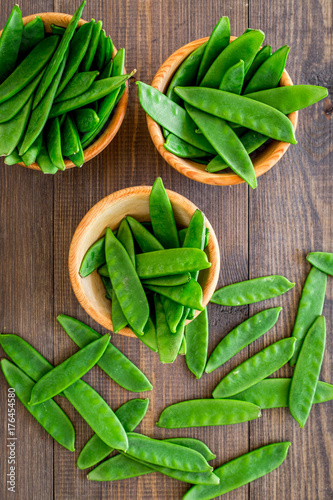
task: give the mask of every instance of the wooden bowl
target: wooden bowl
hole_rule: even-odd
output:
[[[84,155],[85,163],[96,156],[110,143],[117,133],[123,121],[126,111],[128,99],[128,83],[126,83],[126,89],[119,102],[113,112],[112,117],[104,131],[94,143],[93,143],[84,150]],[[43,22],[46,32],[50,33],[51,31],[50,25],[54,24],[65,28],[69,23],[73,15],[71,15],[60,13],[46,12],[23,17],[23,25],[24,25],[33,20],[37,15],[40,16]],[[75,166],[69,159],[65,159],[65,164],[66,170]],[[35,170],[41,170],[36,162],[26,167]],[[82,20],[81,18],[77,26],[81,26],[88,21]],[[113,52],[112,57],[114,57],[118,50],[113,45]],[[22,161],[19,165],[25,166]],[[1,36],[2,31],[0,33]]]
[[[90,247],[94,243],[105,234],[106,227],[110,227],[114,231],[125,216],[130,215],[142,222],[150,220],[149,211],[149,197],[151,190],[151,186],[139,186],[120,190],[104,198],[91,208],[80,222],[73,236],[69,252],[69,272],[72,288],[79,302],[86,312],[99,324],[109,330],[113,330],[111,318],[111,302],[105,298],[105,289],[99,274],[95,271],[87,277],[81,278],[79,274],[80,265],[85,254]],[[209,269],[200,272],[199,281],[203,289],[203,305],[206,306],[215,290],[219,276],[220,264],[220,257],[217,239],[214,230],[207,219],[206,226],[209,230],[209,241],[206,252],[211,265]],[[177,227],[187,227],[193,214],[197,208],[193,203],[184,197],[172,191],[167,190],[174,211]],[[135,337],[131,329],[127,327],[118,332],[123,335]]]
[[[227,186],[245,182],[240,177],[232,172],[215,173],[211,173],[204,171],[206,166],[187,159],[178,157],[168,151],[164,147],[165,140],[161,128],[152,118],[147,115],[147,119],[148,129],[154,144],[161,156],[174,168],[183,175],[201,183],[223,186]],[[162,65],[157,72],[153,80],[151,85],[163,93],[165,93],[174,74],[180,65],[192,51],[208,40],[208,37],[191,42],[182,47],[172,54]],[[265,147],[253,160],[256,176],[259,177],[273,167],[285,153],[289,147],[289,143],[273,140],[270,144]],[[288,86],[293,84],[289,74],[284,69],[280,82],[280,86]],[[295,130],[297,126],[298,112],[294,112],[288,115]],[[231,41],[238,37],[231,36]]]

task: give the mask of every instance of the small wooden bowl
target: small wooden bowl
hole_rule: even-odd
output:
[[[103,133],[102,133],[98,139],[84,150],[84,155],[85,163],[96,156],[110,143],[117,133],[123,121],[126,111],[128,99],[128,83],[126,83],[126,89],[114,111],[111,119]],[[46,12],[23,17],[23,25],[24,25],[33,20],[37,15],[40,16],[43,22],[46,32],[50,33],[51,31],[50,25],[54,24],[58,26],[65,27],[68,25],[73,15],[71,15],[60,13]],[[69,159],[65,159],[65,164],[66,170],[75,166]],[[26,167],[35,170],[41,170],[36,162]],[[86,21],[81,18],[77,26],[81,26],[88,21]],[[113,46],[113,59],[118,50]],[[19,165],[25,166],[22,161]]]
[[[240,177],[232,172],[215,173],[211,173],[204,171],[206,166],[187,159],[178,157],[168,151],[164,147],[165,140],[161,128],[152,118],[147,115],[147,119],[148,129],[155,147],[161,155],[167,162],[170,165],[183,175],[201,183],[222,186],[227,186],[245,182]],[[180,65],[192,51],[208,40],[208,37],[191,42],[182,47],[172,54],[162,65],[157,72],[153,80],[151,85],[163,93],[165,93],[174,74]],[[287,150],[291,144],[274,140],[253,159],[256,176],[259,177],[270,169],[277,163]],[[293,85],[292,81],[288,73],[284,69],[280,82],[280,86],[286,86]],[[298,112],[294,112],[288,115],[292,123],[295,130],[297,126]],[[231,36],[231,41],[238,37]]]
[[[86,252],[90,247],[94,243],[105,234],[106,227],[110,227],[114,231],[125,216],[130,215],[142,222],[150,220],[149,211],[149,197],[151,190],[151,186],[139,186],[120,190],[104,198],[91,208],[80,222],[73,236],[69,252],[69,274],[72,287],[79,302],[86,312],[99,324],[109,330],[113,330],[111,318],[111,302],[105,298],[105,289],[99,274],[95,271],[87,277],[81,278],[79,274],[80,265]],[[206,306],[215,290],[219,276],[220,264],[220,257],[218,243],[215,232],[207,219],[206,226],[209,230],[209,241],[206,252],[212,267],[199,273],[199,281],[203,289],[203,305]],[[193,214],[197,208],[192,202],[177,193],[167,190],[174,211],[177,227],[187,227]],[[126,327],[119,332],[121,335],[136,337],[130,328]]]

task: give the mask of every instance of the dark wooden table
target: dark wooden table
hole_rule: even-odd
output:
[[[165,431],[154,426],[161,410],[170,404],[187,399],[209,397],[220,378],[241,361],[273,342],[291,334],[302,286],[310,267],[304,256],[314,250],[332,251],[332,162],[333,158],[332,101],[328,99],[300,112],[296,146],[291,146],[281,161],[258,181],[258,187],[254,192],[244,184],[233,187],[218,188],[196,183],[182,176],[166,164],[155,150],[147,130],[145,115],[138,103],[136,87],[132,84],[126,116],[120,131],[110,146],[82,168],[49,176],[17,166],[0,166],[0,234],[0,326],[2,332],[18,333],[56,365],[77,350],[56,321],[57,314],[64,313],[79,318],[102,333],[103,329],[91,320],[79,305],[71,289],[67,267],[68,249],[76,226],[87,211],[103,197],[121,188],[152,183],[159,174],[167,187],[189,198],[204,211],[214,227],[220,242],[221,260],[220,285],[268,274],[282,274],[297,284],[287,295],[251,307],[229,308],[210,305],[210,352],[225,333],[254,313],[267,307],[280,305],[284,308],[276,327],[221,368],[197,381],[187,369],[184,358],[179,356],[174,365],[161,366],[157,356],[136,340],[112,335],[113,343],[141,368],[153,382],[154,390],[141,396],[150,398],[150,408],[138,431],[157,438],[176,435],[196,437],[206,442],[218,456],[212,465],[217,466],[248,451],[272,442],[290,440],[292,444],[287,460],[279,469],[249,485],[225,495],[225,500],[328,500],[333,498],[333,422],[332,403],[315,405],[305,428],[301,430],[286,409],[266,410],[259,420],[231,427],[205,428]],[[287,43],[291,48],[287,68],[295,83],[324,85],[329,88],[331,100],[333,83],[332,40],[332,3],[323,1],[261,0],[248,2],[239,0],[128,0],[88,1],[83,17],[100,19],[117,46],[127,48],[126,67],[138,69],[137,78],[149,84],[160,65],[173,51],[192,40],[209,35],[220,16],[229,15],[233,35],[240,35],[248,26],[262,29],[274,50]],[[0,498],[25,500],[120,499],[180,499],[188,488],[187,484],[156,474],[114,483],[94,483],[87,480],[85,471],[79,471],[75,465],[78,454],[92,432],[66,400],[60,403],[74,423],[76,431],[76,451],[72,454],[55,443],[18,401],[16,419],[17,436],[16,455],[17,478],[15,495],[7,491],[7,385],[1,373],[0,412]],[[97,367],[84,377],[114,408],[137,395],[122,390]],[[321,376],[322,381],[333,382],[332,344],[333,282],[329,277],[324,312],[327,319],[327,346]],[[72,12],[79,2],[43,0],[26,0],[22,6],[23,15],[47,11]],[[1,0],[1,28],[15,2]],[[287,366],[279,371],[278,376],[291,376],[291,370]]]

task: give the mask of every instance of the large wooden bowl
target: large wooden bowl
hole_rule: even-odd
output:
[[[147,115],[147,119],[148,129],[155,147],[161,155],[167,162],[170,165],[183,175],[201,183],[222,186],[227,186],[245,182],[240,177],[232,172],[215,173],[211,173],[204,171],[206,166],[187,159],[178,157],[168,151],[164,147],[165,140],[161,128],[152,118]],[[151,85],[163,93],[165,93],[174,74],[180,65],[192,51],[208,40],[208,37],[193,41],[174,52],[162,65],[157,72],[153,80]],[[290,144],[274,140],[261,151],[253,160],[256,176],[259,177],[270,169],[277,163],[287,150]],[[287,86],[293,84],[288,72],[284,71],[280,81],[280,86]],[[288,115],[295,129],[297,126],[298,112],[294,112]],[[231,36],[231,41],[238,37]]]
[[[109,330],[113,330],[111,318],[111,302],[105,298],[105,290],[101,278],[95,270],[89,277],[81,278],[79,274],[80,265],[85,254],[92,244],[105,234],[106,227],[110,227],[113,231],[117,228],[124,217],[131,215],[141,222],[150,220],[149,211],[149,197],[151,190],[151,186],[139,186],[120,190],[104,198],[91,208],[79,224],[73,236],[69,252],[69,274],[73,290],[79,302],[86,312],[99,324]],[[199,281],[203,289],[203,304],[206,306],[215,290],[219,276],[220,264],[220,257],[218,243],[213,228],[206,219],[206,225],[209,230],[209,241],[206,252],[212,267],[199,273]],[[197,208],[193,203],[184,197],[172,191],[167,190],[174,211],[177,227],[187,227],[193,214]],[[119,333],[123,335],[134,337],[133,333],[129,327],[122,329]]]
[[[94,143],[93,143],[84,150],[84,155],[85,163],[96,156],[110,143],[117,133],[123,121],[126,111],[128,99],[128,83],[126,83],[126,89],[118,104],[113,112],[111,119],[104,131]],[[46,32],[50,33],[51,31],[50,25],[54,24],[62,27],[66,27],[73,16],[71,15],[60,13],[46,12],[23,17],[23,25],[24,25],[33,20],[37,15],[40,16],[43,22]],[[69,159],[65,159],[65,164],[66,170],[75,166]],[[26,167],[35,170],[41,170],[36,162]],[[87,22],[81,18],[77,26],[80,26]],[[113,46],[113,59],[118,50]],[[23,162],[18,164],[25,166]],[[2,31],[0,33],[1,36]]]

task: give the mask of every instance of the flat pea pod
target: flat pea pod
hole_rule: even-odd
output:
[[[228,121],[243,126],[279,141],[287,142],[293,144],[297,144],[294,133],[294,129],[290,119],[278,110],[261,102],[250,100],[246,97],[210,88],[190,87],[176,87],[175,92],[189,104],[205,112]]]
[[[199,249],[191,248],[176,248],[145,253],[136,255],[137,272],[140,279],[145,279],[162,276],[179,274],[185,272],[190,272],[209,268],[211,264],[209,263],[205,252]]]
[[[197,399],[177,403],[166,408],[162,412],[156,426],[166,428],[181,428],[211,426],[230,425],[250,421],[261,416],[260,408],[250,403],[242,401],[235,401],[227,399],[220,400],[206,399]]]
[[[114,57],[113,62],[112,76],[118,76],[122,75],[124,71],[125,59],[125,50],[123,47],[121,50],[120,48]]]
[[[179,304],[168,298],[166,296],[160,295],[159,297],[161,301],[163,308],[166,322],[171,332],[175,334],[177,332],[177,328],[183,316],[184,308],[181,304]]]
[[[200,84],[201,87],[206,87],[218,89],[224,75],[229,68],[241,60],[244,60],[244,70],[245,74],[250,66],[264,39],[264,35],[262,31],[258,30],[252,30],[252,31],[242,35],[230,43],[220,54],[215,60],[205,75]]]
[[[111,77],[112,73],[113,64],[113,60],[111,59],[107,65],[104,68],[101,72],[99,76],[99,79],[103,79]]]
[[[32,105],[32,95],[21,110],[10,120],[4,123],[0,124],[0,155],[10,155],[15,149],[21,139],[29,119],[31,109]]]
[[[36,16],[33,20],[26,24],[23,28],[22,37],[19,50],[19,58],[23,59],[38,43],[44,39],[45,33],[43,22],[40,16]]]
[[[312,252],[307,255],[306,259],[315,267],[321,271],[329,275],[333,276],[333,253],[323,252]]]
[[[156,331],[154,323],[151,318],[150,316],[144,328],[143,335],[139,334],[137,334],[134,330],[133,332],[139,339],[141,342],[145,344],[148,348],[154,352],[158,352]]]
[[[69,23],[66,28],[65,32],[61,38],[58,46],[49,64],[37,89],[35,96],[33,105],[33,109],[35,109],[41,101],[46,93],[52,82],[58,72],[61,65],[64,57],[69,47],[70,42],[75,32],[77,26],[82,14],[86,1],[84,0],[72,17]]]
[[[41,148],[36,160],[39,167],[44,174],[55,174],[58,170],[58,169],[52,162],[49,156],[45,142],[43,140]]]
[[[112,289],[112,311],[111,315],[113,328],[114,333],[118,333],[121,329],[125,328],[128,323],[127,320],[124,315],[118,300],[114,289]]]
[[[224,337],[213,351],[207,363],[205,370],[206,373],[210,373],[214,370],[222,365],[234,356],[240,351],[263,335],[274,326],[278,319],[282,307],[277,307],[259,312],[246,320],[235,328]]]
[[[189,438],[177,437],[175,438],[169,438],[165,439],[165,441],[170,443],[177,444],[181,446],[189,447],[190,448],[200,453],[207,461],[216,459],[216,455],[210,450],[206,444],[199,440],[194,438]]]
[[[80,70],[83,71],[89,71],[92,65],[98,46],[99,39],[102,27],[102,21],[99,21],[93,25],[92,33],[91,36],[88,48],[85,54],[81,63]]]
[[[144,252],[148,252],[162,250],[165,248],[162,245],[154,235],[139,222],[135,219],[127,215],[127,220],[133,233],[134,237],[140,248]]]
[[[158,351],[161,364],[162,363],[173,363],[178,355],[184,332],[184,328],[182,319],[184,316],[184,309],[182,312],[182,316],[175,333],[172,333],[169,327],[162,302],[159,296],[155,294],[154,298],[156,319],[156,332]]]
[[[185,328],[184,330],[184,334],[182,340],[182,341],[178,354],[181,355],[185,356],[187,351],[187,345],[185,335]]]
[[[14,70],[22,38],[23,26],[22,16],[21,11],[18,5],[14,5],[11,13],[2,32],[0,39],[0,83],[2,83],[12,72]]]
[[[194,159],[207,156],[207,152],[199,149],[184,141],[175,135],[171,133],[168,135],[164,144],[164,148],[173,154],[179,157],[188,158],[194,158]]]
[[[289,86],[278,87],[274,89],[264,90],[245,95],[247,99],[251,99],[263,103],[276,109],[285,114],[287,114],[307,107],[328,96],[328,92],[326,88],[318,86],[306,85],[295,85]]]
[[[89,344],[44,375],[33,387],[29,404],[34,405],[45,401],[53,397],[63,391],[78,380],[94,366],[103,354],[110,339],[109,334],[105,334],[103,337]]]
[[[110,228],[106,228],[105,252],[108,271],[111,281],[121,308],[129,324],[134,330],[140,334],[143,330],[148,320],[149,314],[149,307],[145,293],[137,273],[129,256],[125,248],[117,239],[112,232]]]
[[[113,43],[110,37],[107,37],[106,42],[106,50],[105,61],[105,65],[109,64],[110,60],[111,62],[113,51]]]
[[[105,237],[103,236],[88,249],[82,261],[80,268],[79,273],[81,277],[85,277],[91,274],[95,270],[106,262],[105,259]]]
[[[100,275],[105,277],[109,277],[107,266],[106,262],[105,264],[98,268],[98,274],[100,274]]]
[[[19,156],[16,149],[14,149],[14,150],[12,153],[5,157],[4,162],[7,165],[13,165],[22,161],[21,157],[19,157]]]
[[[34,417],[47,432],[61,445],[70,451],[74,451],[75,433],[73,425],[67,416],[54,400],[50,400],[35,406],[31,406],[28,404],[31,391],[34,385],[34,381],[29,377],[18,367],[6,359],[1,359],[1,367],[5,377],[10,387],[14,389],[16,397],[21,401],[24,406]]]
[[[290,48],[286,45],[276,51],[265,61],[261,65],[251,79],[245,88],[243,93],[246,94],[268,89],[272,89],[278,85],[285,67]]]
[[[271,46],[267,45],[265,45],[258,51],[252,63],[245,76],[244,81],[244,87],[245,87],[262,64],[270,57],[271,53]]]
[[[147,114],[161,126],[190,144],[209,153],[214,154],[214,150],[203,135],[195,133],[196,126],[183,108],[169,99],[162,93],[150,86],[141,82],[136,82],[139,89],[139,100],[142,107]]]
[[[185,284],[189,282],[191,278],[191,277],[190,273],[184,273],[182,274],[170,276],[165,276],[143,280],[143,284],[146,285],[170,286],[176,286]]]
[[[64,34],[66,30],[66,28],[52,24],[50,26],[52,34],[57,35],[62,37]]]
[[[201,454],[196,451],[186,447],[170,443],[160,440],[156,440],[143,435],[131,432],[127,434],[129,446],[126,453],[130,457],[164,467],[190,472],[199,472],[212,471],[212,468]]]
[[[77,167],[81,167],[85,161],[84,154],[82,146],[80,139],[79,133],[76,126],[74,119],[72,122],[73,128],[72,128],[74,136],[76,136],[76,143],[78,146],[78,152],[70,155],[69,158]]]
[[[128,391],[137,392],[141,392],[152,389],[152,385],[144,374],[125,356],[113,345],[109,343],[103,355],[98,361],[98,366],[111,378],[119,385]],[[57,319],[65,331],[74,342],[75,342],[81,349],[102,336],[88,326],[76,319],[62,314],[57,317]]]
[[[319,315],[310,328],[305,337],[298,356],[290,386],[289,399],[289,407],[291,414],[295,419],[299,423],[300,427],[304,427],[310,413],[314,398],[320,373],[324,355],[326,338],[326,331],[325,318]]]
[[[35,162],[37,157],[38,156],[41,149],[43,139],[43,135],[41,132],[32,145],[22,156],[22,160],[26,166],[28,166]]]
[[[285,277],[277,275],[272,275],[253,279],[225,286],[215,292],[211,298],[211,302],[221,305],[230,306],[237,306],[250,304],[269,299],[280,295],[293,288],[295,284],[288,281]]]
[[[207,309],[206,307],[202,312],[185,327],[185,336],[187,347],[185,358],[188,369],[194,374],[197,379],[200,379],[206,366],[209,334],[209,329]]]
[[[244,77],[245,73],[244,68],[244,61],[240,60],[239,62],[229,68],[224,75],[220,84],[219,89],[225,91],[237,94],[241,94],[244,81]]]
[[[257,187],[257,181],[255,171],[251,160],[245,148],[239,138],[225,120],[219,118],[208,114],[186,103],[185,107],[191,117],[202,131],[204,135],[210,142],[216,151],[231,168],[238,175],[250,185],[253,189]]]
[[[151,468],[128,457],[128,456],[119,454],[100,464],[87,475],[87,480],[98,481],[110,481],[121,480],[136,477],[154,472]]]
[[[69,156],[78,152],[79,150],[79,139],[74,127],[75,127],[74,123],[70,115],[68,113],[64,120],[63,124],[61,128],[61,139],[60,143],[61,151],[61,156]],[[51,121],[59,119],[57,117],[51,120]]]
[[[81,109],[78,109],[73,112],[78,130],[82,133],[88,132],[93,129],[97,126],[100,120],[97,114],[93,109],[89,108],[85,108]]]
[[[62,151],[61,132],[60,125],[58,117],[50,119],[47,127],[46,140],[48,153],[50,158],[52,162],[57,168],[61,170],[65,170],[65,165]]]
[[[204,52],[197,75],[196,85],[199,85],[207,72],[213,63],[216,59],[228,45],[230,41],[230,24],[228,16],[224,16],[219,19],[217,24],[214,28],[212,32],[205,48]]]
[[[199,210],[197,209],[192,216],[188,227],[185,236],[182,246],[184,248],[196,248],[204,250],[205,236],[206,233],[205,218],[204,214]],[[193,278],[197,280],[198,274],[197,272],[192,274]]]
[[[99,35],[98,44],[94,59],[94,65],[97,67],[98,71],[102,71],[102,70],[104,66],[106,50],[106,35],[104,30],[101,30]]]
[[[62,92],[73,77],[77,71],[84,56],[85,55],[90,42],[93,27],[95,23],[93,19],[90,23],[86,23],[81,26],[74,35],[71,41],[70,46],[70,50],[68,58],[66,64],[63,76],[56,94],[58,95]]]
[[[254,385],[261,380],[267,377],[276,371],[289,361],[293,354],[296,340],[293,336],[272,344],[253,356],[249,358],[229,372],[219,383],[214,390],[212,394],[214,398],[227,398],[236,394]]]
[[[131,230],[128,222],[126,218],[125,218],[121,221],[117,234],[117,238],[124,247],[126,250],[131,260],[134,267],[135,267],[135,251],[134,242]]]
[[[298,308],[292,335],[297,339],[294,354],[290,361],[290,365],[293,366],[296,362],[303,340],[306,334],[316,318],[322,314],[325,298],[327,279],[327,275],[321,271],[314,267],[310,271],[304,284]]]
[[[139,424],[144,417],[148,409],[149,403],[149,398],[145,399],[134,399],[127,402],[115,411],[116,416],[119,420],[126,432],[133,431]],[[94,466],[108,456],[114,449],[107,446],[95,433],[82,449],[77,460],[77,466],[80,470]]]
[[[148,289],[154,292],[164,296],[183,306],[187,307],[201,311],[204,309],[202,302],[203,295],[201,286],[192,278],[189,282],[183,285],[173,286],[165,286],[149,285],[145,285]]]
[[[290,442],[282,442],[268,445],[245,454],[229,462],[214,470],[214,474],[221,480],[219,486],[205,486],[197,485],[193,487],[183,496],[183,500],[210,500],[226,493],[234,490],[259,478],[269,473],[281,465],[284,461],[287,455]]]
[[[104,296],[110,300],[112,300],[112,292],[113,290],[111,282],[109,278],[107,277],[101,276],[102,281],[106,291],[106,295]]]
[[[161,243],[164,248],[175,248],[179,247],[178,233],[171,203],[164,187],[162,179],[158,177],[153,184],[149,198],[149,209],[151,221],[155,237]]]
[[[69,82],[61,93],[55,99],[54,103],[57,103],[65,101],[69,99],[72,99],[80,95],[88,90],[96,78],[100,73],[97,71],[90,71],[86,72],[82,72],[75,74]]]

